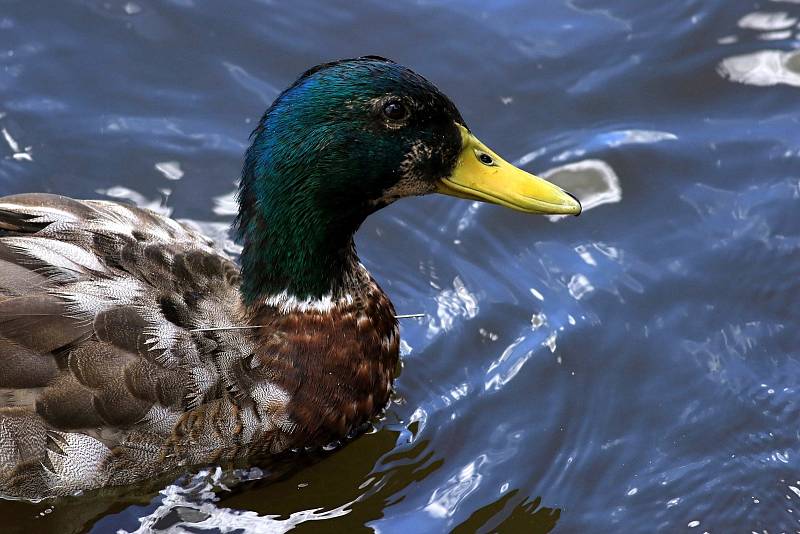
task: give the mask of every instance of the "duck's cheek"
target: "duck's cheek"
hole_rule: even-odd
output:
[[[406,177],[401,179],[390,187],[384,190],[379,198],[372,201],[375,206],[383,207],[401,198],[423,195],[436,192],[436,183],[413,177]]]

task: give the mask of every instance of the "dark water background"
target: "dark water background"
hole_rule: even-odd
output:
[[[488,532],[796,532],[800,527],[800,191],[800,54],[800,3],[785,1],[571,1],[269,2],[181,0],[0,1],[0,192],[50,191],[81,198],[124,198],[195,222],[234,254],[225,232],[232,217],[230,201],[248,134],[270,101],[304,69],[321,61],[370,53],[388,56],[424,74],[452,97],[475,133],[506,157],[569,186],[591,207],[582,217],[555,221],[443,197],[404,200],[368,219],[358,236],[360,255],[403,313],[426,312],[426,319],[403,321],[404,363],[395,401],[373,432],[320,460],[276,474],[239,473],[240,483],[214,470],[133,495],[31,504],[0,502],[3,532],[286,532]]]

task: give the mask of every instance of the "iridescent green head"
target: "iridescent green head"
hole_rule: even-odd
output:
[[[367,215],[399,198],[435,192],[496,203],[529,212],[578,213],[580,204],[563,191],[504,162],[470,133],[454,104],[428,81],[407,68],[382,58],[371,56],[322,64],[308,71],[277,98],[252,134],[253,142],[246,155],[239,195],[240,213],[237,223],[243,245],[243,294],[247,302],[284,291],[299,298],[318,297],[338,291],[356,262],[352,237]]]

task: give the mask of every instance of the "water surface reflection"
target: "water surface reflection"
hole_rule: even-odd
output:
[[[6,2],[0,18],[0,182],[4,194],[35,190],[135,202],[195,225],[233,256],[240,250],[227,231],[235,211],[233,192],[250,130],[277,92],[308,66],[331,58],[378,53],[406,63],[433,80],[458,103],[470,127],[506,158],[577,191],[587,209],[580,218],[533,218],[485,205],[430,197],[400,202],[367,220],[356,239],[362,258],[403,313],[426,313],[402,323],[404,365],[392,404],[372,432],[338,450],[284,465],[234,473],[213,470],[127,492],[36,504],[0,502],[6,525],[21,532],[252,531],[517,532],[668,532],[795,531],[800,513],[798,425],[800,281],[800,174],[798,25],[800,4],[785,1],[627,2],[599,1],[362,3],[355,5],[314,1],[201,3],[190,0],[69,0],[42,8],[26,2]]]

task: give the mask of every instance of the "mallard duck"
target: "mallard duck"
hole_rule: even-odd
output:
[[[390,300],[359,261],[352,237],[368,215],[400,198],[435,193],[494,203],[527,213],[579,214],[579,201],[555,185],[508,164],[473,135],[452,102],[424,77],[388,59],[370,56],[318,65],[303,74],[275,100],[256,126],[242,169],[235,228],[243,248],[239,266],[201,235],[175,221],[142,208],[102,200],[77,200],[49,193],[0,197],[0,494],[12,498],[37,499],[138,482],[160,474],[199,465],[253,461],[291,449],[321,446],[356,432],[387,405],[399,358],[398,322]]]

